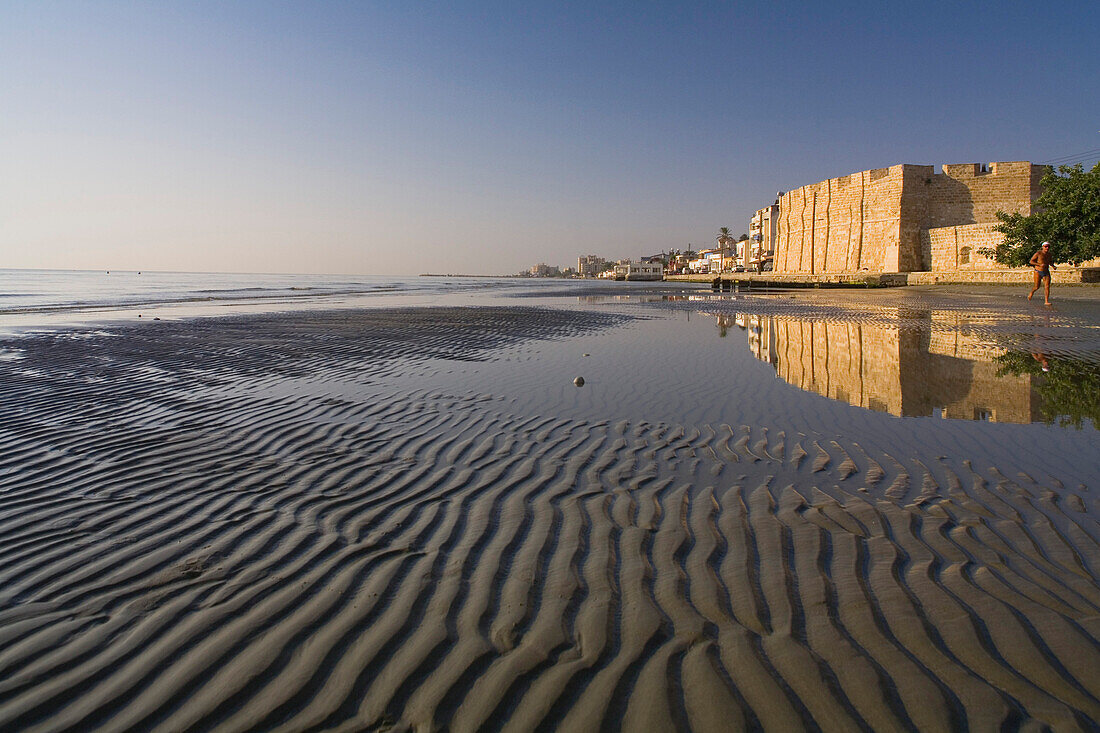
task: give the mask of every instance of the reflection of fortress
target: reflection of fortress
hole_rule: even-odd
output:
[[[903,416],[938,416],[949,418],[1024,423],[1042,420],[1041,403],[1031,384],[1031,375],[998,377],[993,357],[1001,353],[989,349],[980,341],[954,331],[938,333],[928,328],[915,329],[842,322],[814,322],[746,316],[741,324],[748,329],[750,347],[757,358],[773,364],[779,377],[794,386],[857,406]],[[925,312],[908,315],[931,325],[934,313]]]

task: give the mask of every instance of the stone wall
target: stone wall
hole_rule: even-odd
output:
[[[796,273],[906,272],[927,270],[945,262],[943,249],[933,264],[931,246],[946,247],[946,231],[925,239],[926,230],[996,223],[996,211],[1030,213],[1032,203],[1039,193],[1039,182],[1044,169],[1026,162],[947,165],[937,174],[932,166],[900,165],[858,173],[802,187],[780,196],[775,272]],[[990,228],[951,232],[950,237],[968,239],[958,246],[959,258],[963,247],[970,247],[972,268],[980,266],[968,237],[979,246],[995,245],[999,235]]]
[[[996,284],[1030,286],[1034,280],[1031,268],[1020,268],[988,270],[965,270],[903,273],[901,276],[906,278],[906,285],[959,284]],[[1078,268],[1060,265],[1053,275],[1053,282],[1056,286],[1067,285],[1100,283],[1100,268]]]
[[[997,222],[997,211],[1017,212],[1027,215],[1031,213],[1031,205],[1040,193],[1039,183],[1045,168],[1026,162],[995,162],[987,166],[976,164],[951,164],[942,166],[942,173],[931,176],[927,194],[928,206],[921,228],[925,228]]]
[[[810,273],[872,271],[890,271],[889,266],[895,263],[900,231],[900,200],[902,189],[902,165],[839,177],[791,191],[780,197],[780,210],[776,252],[776,271]]]
[[[921,233],[921,242],[922,258],[928,265],[928,269],[935,272],[1006,269],[1004,265],[979,253],[982,248],[995,248],[1003,239],[1003,234],[994,231],[995,223],[986,223],[925,229]]]

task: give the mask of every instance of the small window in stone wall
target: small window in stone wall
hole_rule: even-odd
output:
[[[971,249],[969,246],[965,246],[960,249],[959,256],[959,264],[969,264],[971,261]]]

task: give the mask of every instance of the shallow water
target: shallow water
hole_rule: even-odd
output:
[[[402,304],[424,304],[437,298],[489,290],[506,292],[526,281],[499,278],[317,275],[111,271],[25,270],[0,269],[0,331],[79,326],[94,323],[129,321],[138,317],[168,319],[299,310],[345,306],[374,307]]]
[[[373,728],[702,730],[1095,728],[1100,717],[1100,509],[1094,496],[1099,456],[1092,403],[1069,388],[1094,374],[1096,319],[1088,301],[1033,316],[1015,302],[906,294],[719,296],[664,286],[626,289],[610,285],[525,288],[522,299],[501,291],[430,295],[447,307],[323,311],[134,323],[28,333],[0,343],[0,727],[25,730],[94,729],[360,730]]]

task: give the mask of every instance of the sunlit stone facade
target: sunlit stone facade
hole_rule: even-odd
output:
[[[978,164],[944,165],[938,174],[932,166],[904,164],[852,174],[795,189],[780,196],[776,230],[775,265],[776,272],[814,274],[860,272],[952,271],[962,269],[989,269],[998,267],[978,253],[981,247],[994,246],[1003,236],[993,230],[997,211],[1028,213],[1040,192],[1040,180],[1046,168],[1026,162],[1001,162],[984,165]]]

